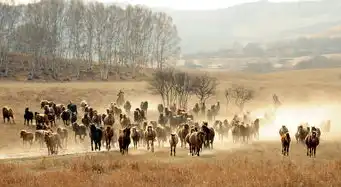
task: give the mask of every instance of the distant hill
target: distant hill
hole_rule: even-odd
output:
[[[341,0],[324,0],[320,1],[288,2],[276,3],[265,1],[260,1],[252,3],[247,3],[223,9],[213,10],[181,10],[159,9],[153,9],[167,12],[172,16],[182,39],[182,48],[184,53],[190,53],[203,51],[207,52],[229,47],[236,41],[243,43],[248,42],[262,42],[317,34],[325,31],[336,26],[341,25]]]

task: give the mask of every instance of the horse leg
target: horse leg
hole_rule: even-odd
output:
[[[93,151],[94,150],[93,147],[93,140],[91,138],[91,150]]]
[[[151,151],[154,152],[154,139],[151,143]]]
[[[147,149],[149,152],[150,147],[149,144],[149,140],[147,140],[146,144],[147,142]]]
[[[126,154],[128,154],[128,153],[129,148],[127,144],[126,146]]]
[[[173,150],[173,154],[175,157],[176,153],[176,145],[174,145]]]
[[[172,156],[172,153],[173,149],[171,144],[170,149],[170,156]]]
[[[308,157],[309,155],[309,147],[307,147],[307,153],[306,153]]]
[[[75,132],[74,140],[75,138],[75,143],[77,143],[76,137],[77,135]]]
[[[287,148],[285,144],[283,146],[283,155],[286,156]]]

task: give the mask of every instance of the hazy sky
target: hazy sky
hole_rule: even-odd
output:
[[[241,3],[260,1],[258,0],[98,0],[96,1],[103,2],[115,2],[131,4],[142,4],[151,7],[162,7],[174,9],[190,10],[194,10],[215,9],[224,8],[238,4],[243,4]],[[268,1],[275,2],[289,2],[310,1],[319,1],[317,0],[270,0]],[[35,1],[40,1],[38,0],[15,0],[15,2],[24,3]],[[9,1],[7,0],[0,0],[0,2],[5,1]],[[93,1],[91,0],[84,0],[87,1]]]
[[[238,4],[257,1],[258,0],[100,0],[98,1],[107,2],[120,2],[132,4],[143,4],[152,7],[165,7],[175,9],[211,9],[224,8]],[[305,0],[269,0],[272,2],[284,2],[303,1]]]

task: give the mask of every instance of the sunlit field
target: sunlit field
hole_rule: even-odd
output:
[[[181,148],[178,143],[176,157],[170,157],[169,145],[167,141],[163,147],[155,143],[155,152],[152,153],[142,146],[135,150],[130,146],[129,155],[123,156],[119,154],[117,145],[109,152],[105,150],[90,153],[90,141],[88,135],[83,143],[75,143],[72,129],[69,130],[68,146],[60,151],[58,156],[47,156],[47,148],[40,148],[35,142],[31,147],[22,145],[22,141],[19,137],[20,129],[35,130],[23,126],[23,120],[24,108],[28,106],[33,111],[41,111],[39,103],[42,99],[52,99],[59,103],[67,103],[71,101],[78,104],[83,99],[103,113],[110,103],[116,101],[116,95],[120,89],[125,90],[125,97],[132,102],[132,109],[139,107],[141,101],[149,101],[149,120],[156,120],[158,115],[157,106],[161,101],[159,95],[153,95],[147,82],[136,82],[124,83],[118,82],[96,83],[31,83],[5,82],[0,85],[0,100],[2,105],[12,107],[14,111],[16,124],[11,124],[0,122],[0,169],[1,175],[0,186],[127,186],[132,185],[139,186],[279,186],[329,186],[338,186],[340,182],[337,177],[340,173],[340,161],[338,156],[340,152],[340,139],[338,135],[341,130],[338,126],[339,97],[340,93],[339,89],[341,85],[337,81],[325,82],[325,77],[316,77],[314,70],[308,71],[264,75],[244,74],[222,74],[210,72],[210,75],[219,77],[219,84],[216,95],[208,100],[208,106],[220,100],[221,108],[217,120],[231,119],[238,109],[232,102],[226,108],[224,90],[236,83],[255,90],[255,98],[245,105],[245,110],[251,112],[252,117],[261,119],[260,135],[259,140],[255,139],[251,140],[247,143],[233,143],[230,131],[221,142],[216,136],[213,150],[204,150],[199,157],[191,157],[187,148]],[[316,158],[307,157],[304,145],[297,144],[294,135],[300,123],[307,122],[311,126],[319,127],[324,120],[332,120],[331,132],[327,133],[322,132],[321,143],[318,148]],[[280,138],[278,132],[281,125],[287,125],[292,139],[289,157],[282,157]],[[277,93],[282,104],[277,110],[272,121],[263,120],[265,112],[270,113],[274,110],[272,99],[272,93]],[[327,75],[331,78],[340,74],[335,70],[325,70]],[[197,101],[196,96],[192,96],[189,104],[191,109]],[[205,120],[205,116],[198,116],[197,120],[201,122]],[[303,80],[299,79],[302,75],[306,76]],[[294,85],[293,80],[297,80]],[[61,121],[56,122],[60,125]]]

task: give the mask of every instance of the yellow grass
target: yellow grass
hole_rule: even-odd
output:
[[[261,132],[261,140],[246,145],[216,142],[214,150],[203,150],[201,157],[192,157],[187,155],[188,151],[178,146],[176,158],[170,157],[168,148],[157,148],[155,153],[147,152],[144,148],[137,150],[130,149],[129,156],[121,156],[116,150],[108,152],[64,155],[58,156],[0,160],[0,186],[32,186],[36,187],[45,186],[82,187],[91,186],[258,186],[340,186],[341,162],[339,156],[341,152],[339,139],[330,138],[329,134],[323,134],[321,143],[317,150],[317,158],[308,158],[303,145],[297,144],[294,140],[294,132],[289,128],[292,138],[290,157],[284,157],[280,155],[281,151],[278,130],[267,125]],[[146,82],[106,82],[36,83],[10,82],[0,82],[0,104],[12,107],[15,113],[16,124],[4,124],[0,120],[0,158],[15,152],[26,152],[33,155],[47,155],[46,150],[38,154],[33,154],[40,151],[37,147],[23,148],[19,135],[19,130],[24,128],[23,119],[24,107],[29,106],[32,111],[40,111],[39,103],[40,99],[50,99],[60,103],[65,103],[71,100],[77,104],[84,99],[91,105],[103,112],[108,104],[115,99],[119,89],[123,89],[126,94],[126,99],[132,100],[133,108],[137,107],[142,100],[148,100],[151,104],[150,108],[155,109],[160,100],[157,95],[151,95]],[[217,95],[208,101],[214,104],[217,100],[226,103],[222,92],[233,84],[240,84],[253,88],[256,92],[255,100],[246,105],[247,109],[254,111],[272,104],[272,94],[276,93],[284,105],[283,111],[279,112],[278,123],[287,123],[293,127],[297,126],[295,119],[304,116],[311,119],[316,119],[316,114],[307,115],[313,105],[318,105],[320,109],[329,106],[334,106],[340,101],[341,69],[329,69],[327,70],[310,70],[265,74],[261,75],[210,71],[209,74],[218,78],[220,82]],[[332,119],[332,128],[334,132],[340,133],[335,122],[339,118],[326,109],[326,116]],[[75,143],[71,132],[68,150],[80,150],[80,145]],[[270,132],[275,138],[270,141],[266,137]],[[221,119],[225,118],[225,109],[223,105]],[[306,108],[300,109],[301,113],[293,110],[299,106]],[[191,105],[197,100],[193,97]],[[230,113],[235,109],[231,105]],[[270,127],[274,131],[267,131]]]

